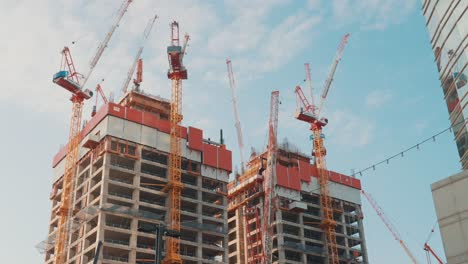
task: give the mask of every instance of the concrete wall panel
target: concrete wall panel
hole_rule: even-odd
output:
[[[109,135],[120,138],[124,138],[124,120],[113,116],[109,116],[108,127],[108,135]]]
[[[141,132],[141,144],[155,148],[157,145],[157,141],[158,137],[157,136],[157,132],[155,129],[145,126],[140,126],[142,127]]]
[[[124,121],[124,139],[134,142],[140,142],[141,140],[141,134],[142,126],[139,124],[129,121]]]
[[[156,143],[157,143],[156,147],[157,149],[165,152],[169,152],[170,150],[170,135],[159,131],[157,133],[157,139]]]

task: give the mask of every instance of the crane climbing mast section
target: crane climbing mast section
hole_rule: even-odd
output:
[[[123,17],[127,11],[129,6],[133,1],[134,0],[124,0],[119,10],[117,18],[115,22],[111,27],[109,31],[106,35],[104,39],[99,45],[95,54],[91,60],[90,63],[90,68],[87,75],[86,75],[82,85],[84,87],[101,57],[104,51],[107,47],[111,38],[115,31],[118,27]]]
[[[226,59],[227,68],[230,87],[232,95],[232,99],[235,117],[235,124],[237,135],[239,149],[241,161],[241,172],[242,174],[245,168],[244,148],[243,137],[240,120],[238,109],[237,99],[236,92],[236,88],[234,76],[232,68],[232,63],[230,59]]]
[[[273,230],[272,223],[274,219],[275,210],[277,207],[278,209],[275,188],[277,181],[276,176],[277,151],[278,153],[277,138],[278,117],[279,109],[279,91],[273,91],[271,95],[269,126],[269,137],[268,146],[267,165],[265,173],[264,186],[264,196],[262,233],[264,237],[263,245],[264,247],[264,255],[265,259],[264,263],[272,264],[272,242]]]
[[[181,192],[183,187],[181,180],[181,156],[182,152],[181,147],[181,122],[183,118],[182,113],[182,80],[187,79],[187,71],[183,63],[183,57],[189,38],[186,34],[183,49],[179,43],[179,27],[178,23],[174,21],[171,25],[171,45],[167,47],[168,58],[170,67],[168,73],[168,78],[172,80],[172,91],[170,117],[170,145],[169,168],[169,182],[166,189],[169,189],[169,194],[170,208],[169,213],[170,217],[169,222],[170,230],[180,231]],[[166,255],[163,263],[168,264],[182,264],[180,253],[180,238],[170,237],[166,241]]]
[[[55,240],[55,264],[62,264],[66,262],[67,258],[67,251],[70,223],[72,212],[72,198],[74,178],[76,170],[76,163],[78,159],[78,148],[80,140],[80,129],[83,104],[84,100],[90,99],[93,93],[89,90],[82,91],[70,51],[66,46],[62,52],[62,61],[61,70],[53,76],[53,82],[64,88],[72,93],[71,101],[73,105],[72,110],[72,115],[70,124],[66,158],[60,207],[57,212],[59,219],[57,233]]]
[[[363,195],[368,201],[379,217],[383,222],[387,228],[391,233],[395,240],[399,242],[400,245],[411,260],[413,264],[417,264],[418,263],[416,259],[400,236],[396,229],[387,218],[380,206],[377,203],[374,198],[363,190],[360,191]]]

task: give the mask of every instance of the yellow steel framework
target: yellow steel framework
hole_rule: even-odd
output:
[[[314,137],[313,142],[315,158],[315,163],[318,173],[318,178],[320,189],[320,199],[322,215],[322,219],[321,228],[325,231],[327,243],[329,262],[329,264],[339,264],[339,258],[336,239],[336,235],[335,231],[337,224],[333,216],[333,210],[332,199],[328,190],[329,178],[329,173],[326,166],[326,161],[325,159],[326,151],[323,144],[322,131],[322,125],[312,124],[311,129]]]
[[[179,28],[178,23],[174,21],[171,25],[172,34],[171,39],[171,45],[167,49],[170,68],[168,74],[168,78],[172,80],[172,89],[170,119],[170,144],[169,167],[169,183],[166,189],[170,189],[169,196],[169,204],[170,202],[169,213],[170,217],[169,228],[175,231],[180,232],[181,193],[183,186],[181,182],[181,155],[182,151],[181,146],[181,122],[183,118],[182,111],[182,80],[187,78],[187,71],[183,65],[183,56],[190,36],[185,35],[185,40],[183,48],[179,44]],[[180,239],[175,237],[168,237],[166,247],[166,256],[162,263],[169,264],[182,264],[180,253]]]
[[[67,258],[66,251],[69,226],[72,212],[71,208],[73,185],[74,177],[76,170],[76,164],[78,152],[78,146],[80,142],[80,127],[82,114],[82,110],[84,98],[76,95],[72,97],[73,107],[70,127],[65,166],[61,199],[61,204],[57,213],[59,217],[55,248],[55,263],[58,264],[65,263]]]

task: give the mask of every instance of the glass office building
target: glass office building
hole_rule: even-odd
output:
[[[426,25],[429,31],[432,48],[434,52],[442,87],[449,114],[449,117],[453,127],[453,131],[461,162],[463,169],[468,169],[468,128],[466,120],[468,117],[468,111],[467,104],[468,100],[467,93],[468,88],[467,81],[468,70],[467,67],[468,55],[467,51],[468,41],[467,37],[468,19],[467,8],[468,10],[468,0],[423,0],[422,8],[426,21]]]

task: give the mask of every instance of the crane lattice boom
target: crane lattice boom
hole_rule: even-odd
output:
[[[243,172],[245,167],[244,149],[243,138],[240,120],[238,109],[236,92],[236,88],[234,76],[232,68],[232,63],[230,59],[226,59],[227,68],[228,72],[228,76],[232,95],[232,99],[235,117],[235,124],[237,135],[239,149],[241,161],[241,172]]]
[[[309,63],[305,63],[304,65],[305,67],[306,79],[309,90],[309,92],[311,100],[311,105],[314,106],[314,100],[313,89],[311,75],[310,65]],[[315,114],[315,108],[312,108],[312,113]]]
[[[277,152],[278,151],[277,140],[278,115],[279,111],[279,91],[273,91],[271,95],[270,109],[269,128],[268,157],[267,155],[267,167],[265,172],[264,185],[264,191],[265,195],[263,211],[264,212],[262,229],[262,233],[264,236],[263,244],[264,248],[265,263],[272,263],[272,235],[273,237],[272,219],[274,219],[275,209],[277,208],[275,195],[276,195],[275,189],[276,183],[276,174]]]
[[[321,110],[322,112],[323,105],[326,100],[329,90],[334,79],[334,75],[336,71],[338,65],[341,60],[342,54],[345,47],[348,41],[350,35],[348,32],[343,38],[339,46],[332,65],[328,76],[324,85],[322,94],[319,106],[317,108],[317,116],[320,116]]]
[[[391,233],[394,239],[399,242],[400,245],[408,256],[411,259],[412,263],[416,264],[418,263],[416,259],[407,246],[396,229],[390,222],[387,218],[380,206],[377,203],[374,198],[363,190],[361,190],[361,192],[368,201],[370,204],[387,228]]]
[[[109,31],[106,35],[103,41],[99,45],[95,54],[91,60],[90,63],[90,68],[87,75],[86,74],[85,79],[82,85],[84,87],[92,73],[94,69],[101,57],[104,51],[107,47],[110,40],[115,31],[119,25],[120,22],[127,11],[129,6],[133,1],[134,0],[124,0],[119,10],[117,18],[115,22],[111,27]]]

